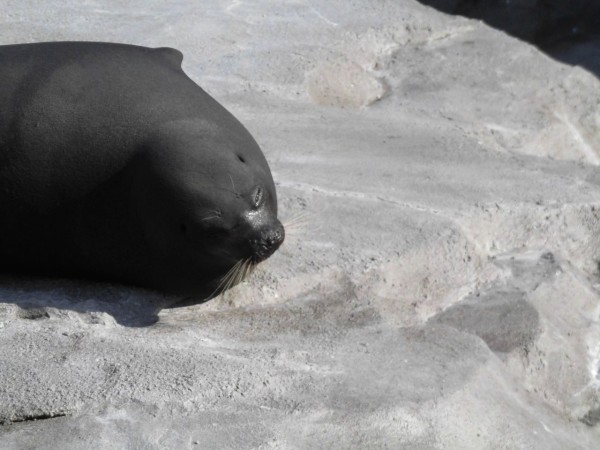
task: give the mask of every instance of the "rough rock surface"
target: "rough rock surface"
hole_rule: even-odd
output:
[[[55,40],[97,40],[179,48],[184,54],[184,70],[242,120],[262,145],[278,186],[281,216],[289,222],[287,243],[251,279],[208,304],[161,310],[162,296],[121,286],[93,285],[72,281],[1,278],[0,286],[0,446],[4,449],[38,448],[59,449],[259,448],[592,449],[600,440],[600,292],[598,266],[600,247],[600,82],[584,69],[558,63],[531,46],[473,20],[446,15],[412,0],[256,1],[34,1],[0,2],[0,29],[3,43]]]

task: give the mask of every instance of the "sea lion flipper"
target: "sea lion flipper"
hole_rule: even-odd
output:
[[[176,67],[180,68],[183,60],[183,54],[178,50],[173,48],[167,47],[161,47],[153,49],[153,50],[161,55],[165,59],[176,66]]]

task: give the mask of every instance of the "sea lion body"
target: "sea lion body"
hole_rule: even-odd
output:
[[[107,43],[60,42],[0,46],[0,270],[5,271],[111,280],[186,295],[208,295],[223,276],[239,261],[259,262],[272,254],[282,241],[285,233],[278,219],[275,188],[267,162],[252,136],[234,117],[190,79],[181,69],[182,54],[177,51]]]

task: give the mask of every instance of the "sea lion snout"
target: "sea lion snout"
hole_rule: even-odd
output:
[[[285,230],[282,224],[278,220],[275,225],[261,228],[259,231],[258,236],[250,240],[250,243],[253,253],[252,257],[253,261],[257,263],[263,261],[269,257],[278,249],[285,239]]]

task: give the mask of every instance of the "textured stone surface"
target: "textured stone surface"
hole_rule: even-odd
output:
[[[277,182],[282,219],[289,224],[285,246],[246,282],[207,304],[161,310],[162,295],[123,287],[62,280],[0,279],[0,438],[1,448],[282,448],[537,448],[542,449],[595,448],[600,438],[600,296],[598,266],[600,248],[599,81],[583,69],[557,63],[533,47],[475,21],[448,16],[413,1],[295,1],[69,2],[0,2],[0,28],[4,43],[70,39],[114,41],[151,46],[173,46],[184,52],[184,70],[244,122],[262,146]]]

